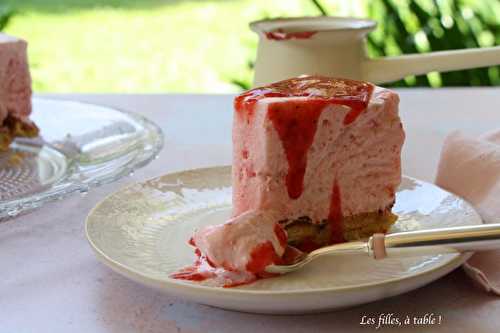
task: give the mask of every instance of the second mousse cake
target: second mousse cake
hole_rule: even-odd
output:
[[[32,109],[31,100],[31,78],[28,65],[27,50],[27,42],[21,39],[4,34],[0,34],[0,152],[6,150],[15,137],[34,137],[38,135],[38,129],[34,123],[29,119]]]
[[[393,91],[375,86],[366,82],[317,76],[302,76],[251,90],[236,98],[233,131],[233,217],[249,210],[272,210],[278,213],[278,221],[287,231],[289,244],[306,251],[329,244],[362,238],[377,232],[386,232],[397,218],[391,211],[395,198],[395,192],[401,181],[401,150],[405,136],[398,113],[399,96]]]

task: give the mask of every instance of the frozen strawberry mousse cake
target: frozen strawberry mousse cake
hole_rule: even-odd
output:
[[[27,44],[24,40],[4,34],[0,34],[0,151],[6,150],[14,138],[19,136],[32,137],[38,135],[38,129],[28,118],[31,112],[31,79],[28,65],[27,54]]]
[[[253,89],[236,98],[233,129],[233,216],[248,210],[264,210],[271,209],[277,212],[279,221],[288,232],[288,243],[304,250],[310,250],[324,245],[366,237],[376,232],[385,232],[397,218],[390,212],[395,200],[395,192],[401,181],[401,150],[404,140],[404,133],[398,113],[399,98],[395,92],[360,81],[313,76],[304,76],[275,83],[265,87]]]
[[[252,281],[262,276],[266,265],[288,261],[289,249],[311,251],[321,246],[363,238],[378,232],[386,232],[397,218],[391,211],[395,201],[395,192],[401,181],[401,150],[405,136],[398,113],[399,98],[395,92],[361,81],[314,76],[301,76],[251,90],[238,96],[234,103],[232,180],[233,184],[233,219],[227,223],[197,230],[191,242],[198,254],[198,266],[192,266],[176,277],[190,279],[220,276],[220,272],[238,272],[252,276],[237,281]],[[198,276],[202,262],[211,269]]]

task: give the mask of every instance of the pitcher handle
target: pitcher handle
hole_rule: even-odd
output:
[[[469,49],[433,52],[420,54],[413,54],[375,59],[367,59],[362,63],[363,79],[374,83],[382,83],[394,81],[401,79],[409,75],[414,75],[425,74],[434,71],[438,71],[442,72],[498,65],[500,64],[500,46],[493,47]]]

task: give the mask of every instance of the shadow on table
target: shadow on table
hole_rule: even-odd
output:
[[[385,321],[379,331],[401,331],[402,327],[389,324],[390,318],[400,318],[402,322],[408,315],[411,321],[416,320],[424,321],[425,315],[433,314],[434,324],[418,324],[403,325],[404,331],[419,331],[454,332],[458,330],[468,332],[479,329],[484,332],[495,331],[496,323],[492,322],[491,314],[500,312],[500,299],[489,296],[474,288],[460,269],[425,287],[403,295],[341,311],[309,315],[280,316],[252,314],[228,311],[178,300],[113,274],[113,279],[102,282],[102,291],[97,302],[107,326],[112,332],[122,332],[132,329],[137,332],[242,332],[284,332],[288,333],[310,331],[318,332],[347,331],[375,331],[380,315]],[[361,325],[364,315],[366,323],[370,317],[375,319],[376,324]],[[436,321],[441,315],[441,325]]]

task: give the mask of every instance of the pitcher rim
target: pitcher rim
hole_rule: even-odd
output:
[[[257,33],[264,33],[271,32],[281,27],[277,27],[277,23],[285,23],[285,27],[292,25],[289,23],[311,23],[324,24],[326,28],[304,29],[303,31],[329,32],[334,31],[346,31],[367,30],[374,29],[378,23],[373,20],[364,18],[337,16],[304,16],[302,17],[295,17],[279,18],[265,19],[254,21],[249,24],[251,30]],[[358,25],[343,27],[328,28],[328,25],[335,21],[340,22],[338,21],[358,23]]]

